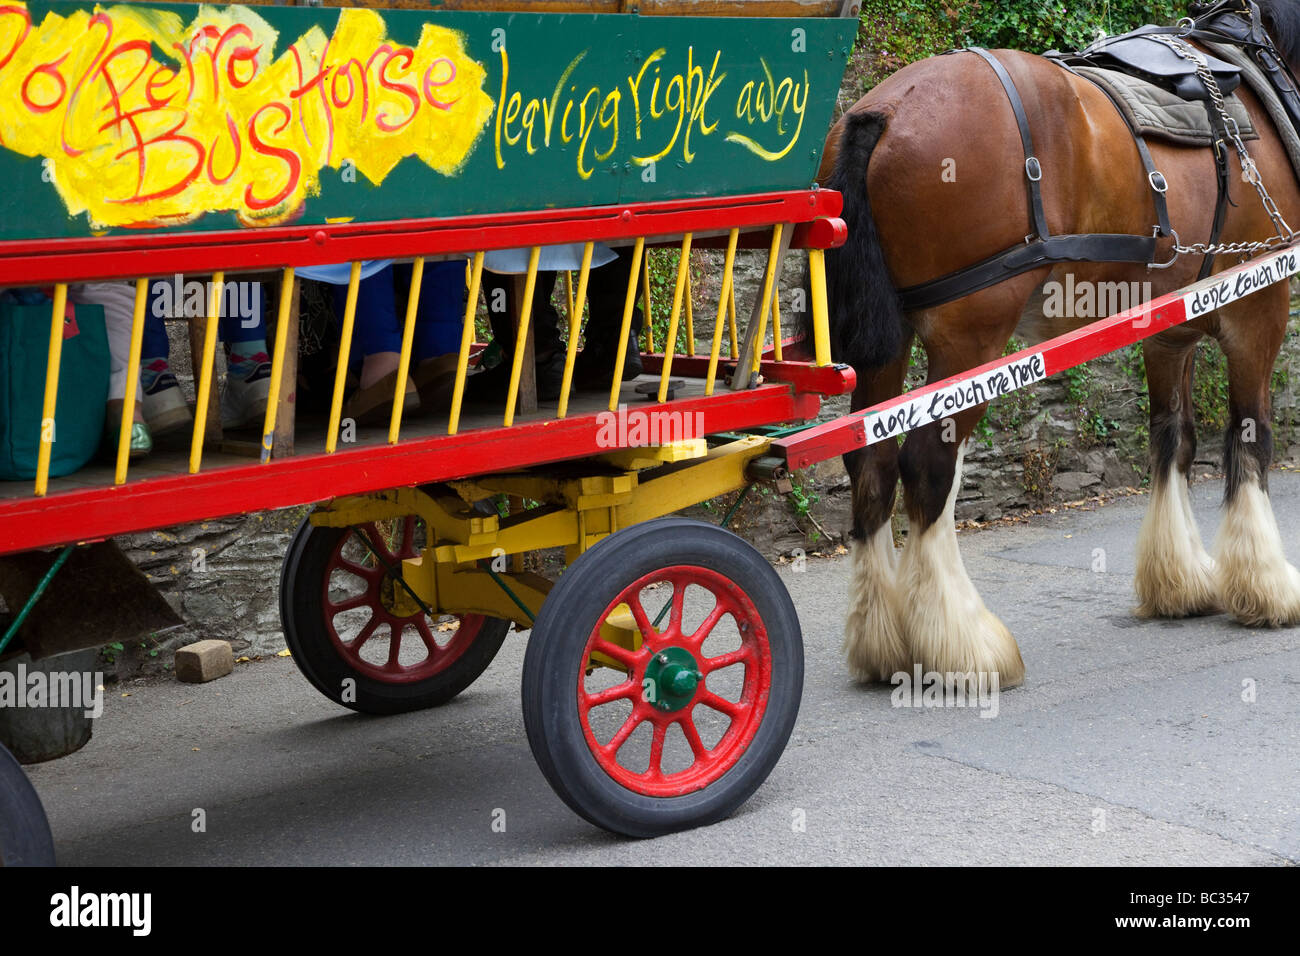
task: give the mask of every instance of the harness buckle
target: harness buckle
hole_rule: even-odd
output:
[[[1148,175],[1149,182],[1152,188],[1155,192],[1163,194],[1167,192],[1168,188],[1167,182],[1162,173],[1158,170],[1152,170]]]
[[[1041,180],[1042,176],[1041,166],[1038,159],[1033,156],[1029,156],[1025,161],[1025,168],[1028,179],[1032,182],[1037,182]]]

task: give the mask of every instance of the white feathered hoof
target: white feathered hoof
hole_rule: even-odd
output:
[[[886,523],[865,542],[853,542],[852,553],[851,605],[846,622],[843,648],[851,674],[856,681],[864,683],[889,680],[895,672],[911,668],[911,654],[903,637],[896,600],[896,561],[891,528]]]
[[[1171,466],[1163,480],[1156,482],[1138,537],[1137,548],[1137,571],[1134,582],[1139,604],[1135,611],[1138,616],[1150,618],[1178,618],[1215,613],[1220,609],[1219,590],[1215,577],[1215,562],[1205,551],[1191,511],[1187,481]]]
[[[1022,684],[1026,670],[1017,644],[1007,627],[987,609],[965,571],[959,554],[954,527],[950,521],[939,523],[925,530],[916,540],[908,542],[901,561],[898,582],[904,636],[915,662],[926,671],[987,674],[998,673],[999,686],[1004,689]]]
[[[999,688],[1003,690],[1018,686],[1024,682],[1025,668],[1017,643],[1008,628],[993,614],[981,605],[978,609],[958,615],[914,614],[908,623],[907,634],[915,659],[925,672],[954,673],[997,674]]]
[[[1286,561],[1280,536],[1267,494],[1254,481],[1243,481],[1225,508],[1223,520],[1216,544],[1216,582],[1222,607],[1236,621],[1244,625],[1277,627],[1300,623],[1300,572]]]

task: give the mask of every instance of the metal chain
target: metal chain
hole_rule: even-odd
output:
[[[1253,185],[1277,232],[1276,236],[1264,241],[1209,244],[1200,243],[1184,246],[1175,238],[1174,251],[1179,254],[1220,255],[1235,255],[1250,256],[1257,252],[1267,251],[1290,243],[1298,235],[1287,223],[1264,185],[1257,167],[1241,138],[1238,125],[1227,111],[1224,97],[1204,55],[1182,39],[1165,34],[1154,34],[1151,38],[1168,46],[1181,57],[1193,63],[1198,77],[1202,80],[1232,144],[1237,151],[1245,180]]]

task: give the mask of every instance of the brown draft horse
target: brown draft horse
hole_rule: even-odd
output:
[[[854,410],[900,395],[914,335],[925,346],[931,382],[999,358],[1014,332],[1033,343],[1091,320],[1044,318],[1037,308],[1045,282],[1150,282],[1153,297],[1195,282],[1203,256],[1186,254],[1164,272],[1133,264],[1061,263],[1042,267],[944,305],[905,313],[893,292],[957,271],[1023,241],[1030,224],[1022,144],[1010,101],[992,68],[967,51],[912,63],[874,88],[841,118],[828,137],[819,181],[843,192],[850,239],[827,260],[833,348],[858,373]],[[1270,375],[1288,323],[1288,283],[1283,281],[1216,312],[1143,341],[1150,400],[1152,498],[1139,533],[1136,588],[1141,616],[1178,617],[1224,610],[1242,624],[1276,626],[1300,622],[1300,573],[1287,562],[1267,493],[1267,469],[1272,457]],[[903,443],[884,441],[844,456],[853,491],[853,584],[844,645],[852,672],[860,681],[886,680],[897,671],[997,672],[1003,688],[1022,682],[1025,668],[1016,642],[1004,624],[988,611],[962,566],[953,517],[965,443],[986,405],[958,413],[954,429],[937,423],[911,432]],[[1154,203],[1134,140],[1115,106],[1096,86],[1043,58],[1020,52],[996,51],[1024,100],[1040,165],[1046,216],[1053,234],[1114,233],[1151,236]],[[1208,334],[1223,348],[1229,369],[1230,419],[1226,434],[1224,515],[1213,559],[1204,548],[1189,506],[1188,473],[1196,451],[1190,387],[1195,343]],[[1184,244],[1209,240],[1218,189],[1212,151],[1148,140],[1155,164],[1168,180],[1169,219]],[[1238,93],[1262,138],[1247,145],[1286,222],[1300,223],[1300,190],[1281,142],[1259,101],[1243,84]],[[1232,156],[1231,200],[1221,242],[1265,240],[1278,232]],[[1262,0],[1263,25],[1294,72],[1300,59],[1300,1]],[[889,521],[901,477],[910,530],[902,555],[896,557]],[[1169,260],[1172,240],[1160,240],[1157,261]],[[1224,254],[1213,263],[1216,272],[1241,260]]]

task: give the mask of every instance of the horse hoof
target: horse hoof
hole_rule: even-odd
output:
[[[1288,563],[1282,562],[1268,567],[1256,568],[1248,575],[1222,575],[1220,585],[1225,610],[1237,623],[1250,627],[1281,627],[1300,623],[1300,571]]]
[[[924,670],[946,674],[951,673],[997,675],[999,689],[1008,689],[1023,684],[1025,668],[1017,643],[1007,627],[991,612],[982,606],[977,612],[963,619],[954,619],[948,622],[944,632],[932,632],[926,636],[911,635],[911,642],[916,659]]]
[[[1200,559],[1177,567],[1167,564],[1158,575],[1150,573],[1149,569],[1139,573],[1134,582],[1139,604],[1133,611],[1136,616],[1144,618],[1180,618],[1200,616],[1218,613],[1222,608],[1219,598],[1220,588],[1216,581],[1216,565],[1212,558],[1204,554]]]

